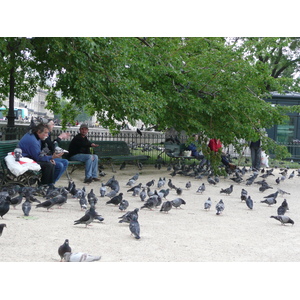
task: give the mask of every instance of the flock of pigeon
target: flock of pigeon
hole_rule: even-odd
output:
[[[144,184],[138,181],[140,174],[138,173],[128,179],[126,191],[121,192],[119,181],[113,176],[104,183],[101,184],[99,191],[100,197],[109,199],[105,204],[114,206],[125,213],[117,219],[119,223],[127,223],[131,234],[138,241],[141,237],[140,226],[138,218],[139,211],[143,209],[153,210],[158,209],[160,212],[167,213],[173,208],[179,208],[187,203],[182,197],[183,187],[176,187],[172,181],[174,176],[178,174],[202,179],[207,175],[207,183],[203,181],[195,192],[202,194],[206,192],[206,185],[216,185],[220,180],[220,176],[214,176],[211,171],[203,171],[202,175],[197,172],[197,176],[192,172],[182,172],[174,166],[171,174],[172,178],[159,177],[156,184],[154,179]],[[83,225],[88,226],[95,221],[104,222],[104,217],[96,211],[96,207],[99,200],[93,188],[87,191],[85,185],[82,189],[77,188],[74,181],[69,181],[68,187],[51,187],[47,188],[43,187],[22,187],[17,185],[2,188],[0,192],[0,215],[2,219],[9,211],[11,206],[15,208],[20,204],[25,218],[29,216],[32,206],[35,202],[35,207],[49,210],[56,206],[60,208],[66,203],[69,195],[74,199],[78,200],[80,209],[84,212],[82,216],[74,221],[74,225]],[[229,187],[220,189],[220,194],[230,195],[237,184],[245,183],[245,185],[241,190],[240,200],[245,202],[249,209],[253,210],[253,201],[247,190],[247,186],[254,185],[258,185],[259,192],[264,192],[269,189],[274,189],[267,181],[272,178],[274,169],[263,170],[259,171],[238,167],[234,171],[228,172],[228,177],[234,182]],[[100,260],[101,256],[95,256],[82,252],[73,253],[69,244],[69,240],[67,238],[64,243],[58,248],[58,253],[62,261],[71,262],[87,262]],[[283,224],[294,224],[294,222],[286,213],[289,208],[286,198],[277,209],[277,214],[270,216]],[[290,194],[279,188],[275,192],[271,193],[264,197],[260,202],[271,206],[277,204],[277,196],[280,195]],[[292,179],[295,175],[295,170],[288,174],[289,168],[280,169],[280,176],[274,180],[274,183],[279,186],[287,179]],[[141,201],[141,206],[132,210],[128,210],[129,205],[129,201],[125,199],[125,193],[129,193],[135,197],[139,197]],[[215,207],[216,215],[222,214],[225,209],[225,203],[221,198]],[[210,196],[204,203],[204,210],[210,210],[212,205]],[[166,199],[172,189],[176,191],[177,197],[171,201]],[[185,189],[191,189],[192,185],[191,180],[188,180],[185,185]],[[2,223],[0,226],[0,237],[7,224]],[[45,201],[38,200],[37,196],[43,197]],[[298,169],[298,177],[300,173]]]

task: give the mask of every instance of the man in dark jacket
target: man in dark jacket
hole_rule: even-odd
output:
[[[79,132],[71,141],[69,147],[69,154],[70,160],[80,161],[85,162],[85,178],[84,183],[90,183],[93,181],[99,181],[98,174],[98,156],[94,154],[91,154],[90,149],[91,147],[95,147],[100,146],[89,141],[87,137],[88,131],[88,125],[83,123],[80,127]]]

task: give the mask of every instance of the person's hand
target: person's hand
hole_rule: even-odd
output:
[[[98,147],[100,145],[98,144],[92,143],[91,146],[94,147]]]
[[[61,158],[64,153],[65,152],[57,153],[55,152],[52,156],[53,160],[55,158]]]
[[[70,137],[70,133],[62,132],[64,133],[61,133],[58,137],[61,139],[66,139]]]
[[[57,163],[52,159],[51,158],[50,162],[55,165]]]

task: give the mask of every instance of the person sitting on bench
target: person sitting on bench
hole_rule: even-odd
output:
[[[81,124],[79,131],[80,131],[71,141],[69,147],[69,156],[70,160],[81,161],[85,163],[85,176],[84,183],[90,183],[93,181],[99,181],[98,174],[98,156],[90,153],[90,147],[96,147],[100,146],[89,141],[87,137],[88,131],[88,124]]]

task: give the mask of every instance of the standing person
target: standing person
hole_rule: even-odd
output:
[[[90,147],[96,147],[100,146],[89,141],[87,137],[88,131],[88,124],[81,124],[79,129],[79,133],[71,140],[69,147],[69,154],[70,160],[80,161],[85,162],[85,176],[84,183],[90,183],[93,181],[99,181],[98,174],[98,156],[90,153]]]
[[[49,134],[49,130],[47,125],[40,123],[22,137],[19,143],[19,146],[22,150],[22,154],[24,157],[28,157],[40,164],[42,173],[41,184],[53,185],[58,180],[55,176],[55,165],[56,167],[55,159],[60,157],[64,154],[62,153],[59,154],[55,153],[51,155],[46,155],[41,149],[41,142],[47,138]]]
[[[261,141],[260,139],[254,142],[252,140],[249,144],[249,146],[251,153],[252,169],[259,170],[260,170],[261,162],[261,152],[262,154],[261,145]]]
[[[42,151],[43,151],[47,154],[51,154],[55,153],[55,149],[59,142],[63,139],[67,139],[70,135],[69,133],[65,133],[65,132],[61,133],[57,138],[52,141],[51,137],[51,133],[54,127],[54,121],[50,119],[47,124],[49,130],[49,134],[47,138],[46,139],[42,141]],[[60,157],[54,159],[56,164],[55,167],[55,172],[54,174],[55,182],[59,180],[59,179],[66,170],[68,166],[68,160]],[[64,154],[63,152],[62,155]]]
[[[222,148],[222,144],[219,139],[218,139],[212,138],[214,139],[210,139],[208,146],[209,147],[211,151],[217,152]],[[228,167],[233,170],[237,168],[236,167],[234,164],[229,163],[228,158],[227,160],[226,155],[222,150],[221,157],[221,162],[227,167]]]

